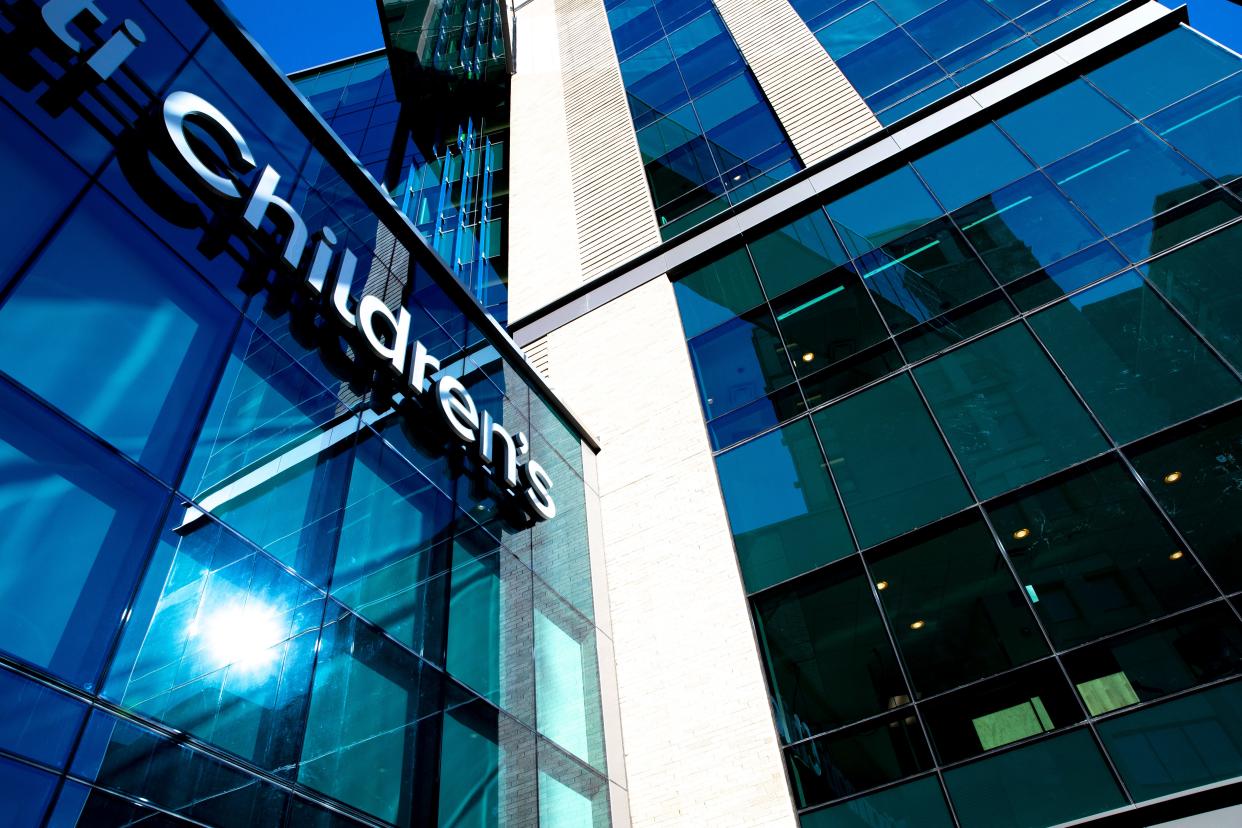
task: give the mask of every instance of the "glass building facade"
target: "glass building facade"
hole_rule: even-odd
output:
[[[609,825],[610,771],[605,758],[597,630],[586,517],[592,449],[566,411],[339,142],[215,3],[100,0],[89,14],[82,3],[11,3],[0,9],[0,169],[8,194],[0,203],[6,231],[0,242],[0,618],[0,825],[17,826],[223,825],[358,826]],[[536,523],[418,399],[392,405],[390,388],[364,351],[385,348],[332,320],[281,264],[301,243],[331,247],[337,275],[354,260],[353,287],[339,275],[330,301],[353,312],[362,331],[364,307],[400,316],[440,364],[431,380],[452,383],[522,442],[547,473],[558,514]],[[187,93],[209,103],[237,134],[198,114],[170,147],[169,106]],[[279,176],[256,218],[201,186],[262,189],[272,170]],[[382,74],[374,72],[367,114],[376,123],[385,107]],[[177,152],[199,159],[198,187],[178,170]],[[251,175],[228,148],[230,139],[249,148]]]
[[[1242,59],[1182,25],[1097,60],[1090,70],[1017,94],[992,118],[952,131],[695,259],[671,274],[796,807],[806,828],[885,825],[1042,826],[1083,819],[1242,775],[1242,625],[1240,607],[1238,457],[1242,444],[1242,328],[1236,318],[1241,222]],[[820,34],[830,49],[849,40],[830,26]],[[894,37],[916,36],[909,9]]]

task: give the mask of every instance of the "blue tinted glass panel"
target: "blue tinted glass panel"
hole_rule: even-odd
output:
[[[863,7],[817,32],[816,37],[834,59],[839,59],[893,29],[895,24],[876,3],[869,3]]]
[[[0,583],[0,646],[11,654],[74,682],[91,687],[126,605],[167,498],[148,479],[50,414],[6,388],[0,388],[0,519],[6,527],[0,550],[5,576]]]
[[[1104,232],[1110,234],[1172,207],[1210,188],[1199,171],[1140,126],[1136,125],[1095,144],[1049,167],[1048,173]]]
[[[0,802],[4,802],[4,813],[0,815],[0,823],[6,828],[38,828],[42,823],[45,811],[50,803],[57,781],[57,777],[7,759],[0,758]]]
[[[783,133],[754,81],[748,74],[738,76],[697,99],[695,105],[707,140],[721,171],[729,171],[766,149],[784,141]]]
[[[875,247],[900,237],[941,214],[941,210],[911,169],[903,167],[827,205],[828,210],[849,252],[854,255],[859,255]]]
[[[1238,58],[1188,28],[1180,27],[1165,35],[1132,51],[1087,75],[1088,79],[1138,117],[1145,117],[1159,109],[1210,85],[1242,67]]]
[[[788,384],[793,378],[786,352],[777,332],[771,310],[764,306],[720,326],[689,341],[691,360],[698,378],[701,397],[709,418],[725,413]]]
[[[982,0],[947,0],[939,5],[905,24],[907,30],[933,57],[941,57],[976,38],[1001,24],[1005,19]]]
[[[1239,150],[1237,141],[1232,140],[1242,126],[1242,77],[1234,77],[1159,113],[1148,119],[1148,125],[1157,135],[1169,142],[1220,181],[1228,182],[1242,175],[1242,154]]]
[[[988,124],[915,161],[914,165],[946,207],[951,210],[976,199],[1031,171],[1031,165],[1012,144],[994,125]]]
[[[800,819],[800,828],[875,828],[878,819],[880,825],[907,826],[923,826],[927,828],[949,828],[953,825],[937,777],[932,775],[835,806],[803,814]]]
[[[97,191],[88,197],[0,309],[0,368],[166,479],[181,465],[187,447],[185,423],[197,417],[235,323],[235,313],[174,256],[108,198]],[[90,251],[91,267],[82,266],[82,251]],[[51,326],[58,334],[50,338],[43,332]]]
[[[998,123],[1040,164],[1047,164],[1061,157],[1129,124],[1131,120],[1128,116],[1082,80],[1076,80],[999,119]]]
[[[53,767],[63,767],[86,715],[86,705],[63,694],[7,670],[0,670],[0,697],[6,702],[0,710],[0,748]]]
[[[839,60],[839,66],[860,94],[868,96],[907,75],[931,61],[929,57],[903,29],[896,29]]]

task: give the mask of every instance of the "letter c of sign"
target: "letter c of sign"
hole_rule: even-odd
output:
[[[231,180],[213,172],[194,151],[189,142],[186,131],[186,121],[193,118],[210,133],[224,150],[227,162],[239,172],[248,173],[257,166],[254,156],[237,128],[212,104],[191,92],[175,91],[166,98],[163,108],[164,125],[173,147],[193,172],[215,191],[228,198],[240,198],[242,194]]]

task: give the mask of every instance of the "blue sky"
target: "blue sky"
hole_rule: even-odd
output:
[[[234,15],[281,69],[288,73],[380,47],[383,43],[376,0],[223,0]]]
[[[383,46],[376,0],[224,0],[232,11],[282,69],[291,72]],[[1242,7],[1228,0],[1188,0],[1191,24],[1208,35],[1242,53]],[[1165,0],[1171,6],[1179,0]]]

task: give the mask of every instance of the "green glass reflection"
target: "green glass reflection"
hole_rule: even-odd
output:
[[[576,757],[601,771],[605,770],[604,743],[595,627],[552,592],[537,582],[535,588],[534,622],[536,719],[539,732]]]
[[[865,548],[965,507],[971,501],[946,447],[908,376],[900,375],[813,415],[859,544]]]
[[[1242,388],[1237,380],[1135,272],[1121,274],[1030,317],[1030,324],[1114,439],[1122,444],[1236,398]]]
[[[878,825],[909,826],[917,825],[921,828],[951,828],[954,824],[950,816],[937,777],[931,775],[838,805],[803,814],[800,819],[800,828],[874,828]]]
[[[932,758],[914,708],[909,707],[902,711],[859,726],[802,742],[785,749],[785,761],[798,807],[809,807],[832,801],[859,791],[871,789],[929,769],[933,766]]]
[[[1104,745],[1134,798],[1140,802],[1242,775],[1242,687],[1242,683],[1233,682],[1100,722],[1097,727]]]
[[[846,262],[847,257],[830,224],[827,216],[821,208],[816,207],[793,219],[782,218],[779,226],[749,240],[748,245],[760,278],[769,296],[778,296]]]
[[[945,782],[962,828],[993,828],[999,824],[1019,828],[1041,828],[1123,806],[1126,802],[1089,731],[1078,730],[945,772]]]
[[[988,498],[1068,466],[1106,448],[1105,441],[1059,375],[1024,327],[1014,324],[915,369],[917,379],[979,498]]]
[[[1167,528],[1127,471],[1116,460],[1024,492],[1020,498],[988,507],[990,518],[1036,611],[1057,647],[1070,647],[1209,599],[1215,592],[1202,571]]]
[[[1156,700],[1167,695],[1242,672],[1242,625],[1227,604],[1220,602],[1066,654],[1061,660],[1090,714],[1096,716],[1138,703]]]
[[[1047,647],[1012,575],[1004,563],[986,526],[975,518],[969,523],[936,530],[867,556],[876,585],[885,584],[878,592],[918,695],[923,697],[1031,661],[1047,653]]]
[[[1242,225],[1234,225],[1159,258],[1142,267],[1142,272],[1209,342],[1237,367],[1242,367],[1242,328],[1236,322],[1242,315],[1242,285],[1236,277],[1242,270]]]
[[[1229,593],[1242,588],[1242,522],[1242,419],[1235,408],[1224,415],[1195,423],[1189,427],[1128,452],[1135,467],[1158,502],[1216,581]]]
[[[715,461],[746,590],[754,592],[855,551],[830,479],[820,447],[808,419],[802,419],[719,456]]]
[[[537,782],[539,825],[569,828],[607,828],[610,824],[608,790],[608,784],[603,778],[575,762],[545,739],[539,739],[537,750],[538,775]]]
[[[753,606],[762,659],[768,675],[778,729],[783,742],[795,741],[908,703],[910,698],[859,558],[854,557],[757,596]]]
[[[838,268],[822,278],[815,280],[772,301],[772,307],[791,362],[800,376],[805,376],[835,363],[887,338],[887,331],[857,275],[849,268]]]
[[[729,319],[762,303],[764,297],[745,247],[740,247],[711,259],[678,276],[673,284],[686,337],[691,338]]]

